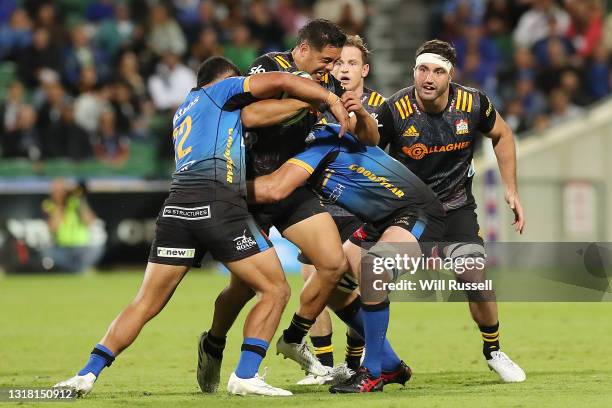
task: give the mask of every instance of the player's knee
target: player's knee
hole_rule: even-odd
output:
[[[284,307],[288,303],[291,293],[290,287],[286,281],[282,282],[279,282],[269,286],[261,293],[262,299],[270,301],[280,307]]]
[[[344,275],[349,269],[349,264],[343,253],[342,255],[329,260],[323,264],[321,268],[316,269],[322,273],[322,278],[332,283],[337,284],[341,280]]]

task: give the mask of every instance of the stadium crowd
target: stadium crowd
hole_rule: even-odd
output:
[[[243,72],[257,56],[268,51],[290,49],[297,31],[309,18],[324,17],[333,20],[349,33],[364,33],[367,13],[366,4],[361,0],[217,0],[129,1],[107,0],[3,0],[0,4],[0,138],[1,158],[25,157],[33,161],[51,158],[85,159],[92,158],[120,167],[129,157],[130,141],[137,140],[157,145],[162,157],[171,158],[171,116],[195,81],[194,72],[202,61],[213,55],[223,55],[234,61]],[[431,36],[452,41],[459,52],[457,81],[475,86],[488,92],[515,132],[544,128],[575,117],[589,104],[610,93],[612,41],[612,17],[602,0],[444,0],[438,2],[429,26]]]

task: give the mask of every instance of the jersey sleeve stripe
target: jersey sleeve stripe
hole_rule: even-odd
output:
[[[407,106],[404,98],[403,98],[399,100],[406,113],[406,117],[410,116],[409,115],[409,108]]]
[[[406,116],[398,100],[397,102],[396,100],[395,104],[398,111],[399,112],[402,119],[406,119]]]
[[[463,92],[462,105],[461,109],[462,111],[466,111],[467,107],[468,95],[470,95],[466,92]]]
[[[379,103],[376,105],[378,106],[382,105],[386,99],[381,95],[381,97]]]
[[[413,110],[408,96],[407,94],[404,98],[406,105],[407,105],[409,114],[413,114]]]
[[[461,105],[462,90],[457,90],[457,97],[456,106],[456,110],[459,110]]]
[[[382,97],[381,95],[377,93],[376,96],[376,98],[373,104],[374,106],[378,106],[379,104],[379,102]]]
[[[298,159],[292,158],[288,160],[287,159],[287,163],[290,163],[298,166],[302,168],[312,175],[314,173],[314,169],[308,164]]]
[[[291,65],[283,56],[280,55],[277,57],[281,59],[279,60],[282,60],[287,66],[288,67],[292,66]]]
[[[243,91],[246,92],[250,92],[250,76],[248,77],[246,77],[243,83]]]
[[[468,103],[467,112],[471,112],[472,110],[473,101],[473,97],[472,93],[469,93],[468,96]]]
[[[368,105],[371,106],[374,104],[374,98],[376,94],[377,93],[373,92],[370,95],[370,96],[368,100]]]
[[[283,69],[286,69],[290,66],[284,62],[280,56],[277,56],[273,58],[280,64]]]

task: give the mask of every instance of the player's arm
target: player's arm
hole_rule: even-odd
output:
[[[268,99],[252,103],[241,110],[241,119],[244,126],[251,128],[259,128],[277,125],[291,118],[303,109],[310,108],[310,104],[301,100],[290,98],[280,100],[276,99]]]
[[[255,178],[254,181],[247,183],[249,201],[260,204],[277,202],[287,197],[297,188],[306,182],[311,174],[305,168],[287,161],[278,169],[271,174]]]
[[[377,122],[366,110],[363,106],[360,98],[352,91],[346,91],[342,96],[342,102],[349,113],[352,112],[355,114],[350,117],[349,129],[351,133],[355,134],[361,143],[370,146],[374,146],[378,145],[380,139]]]
[[[493,107],[490,101],[485,95],[481,94],[481,116],[480,127],[484,134],[491,139],[498,164],[501,177],[505,187],[505,199],[515,216],[513,224],[517,232],[522,233],[525,225],[524,213],[520,201],[518,190],[516,172],[516,150],[513,132],[505,121]]]
[[[336,95],[322,87],[314,81],[287,73],[273,72],[254,75],[248,78],[249,81],[248,88],[251,94],[258,99],[266,99],[275,97],[280,93],[285,92],[296,98],[314,105],[326,103],[341,127],[340,135],[343,135],[348,126],[349,119],[348,114],[341,99]]]

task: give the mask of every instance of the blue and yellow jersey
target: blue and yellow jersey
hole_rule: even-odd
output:
[[[241,108],[253,100],[249,93],[249,77],[231,77],[208,87],[192,89],[173,117],[173,138],[176,167],[173,177],[171,192],[178,201],[189,202],[227,200],[232,201],[236,198],[246,198],[245,169],[245,150],[243,140],[243,130],[240,117]]]
[[[312,175],[309,182],[325,201],[339,205],[366,222],[378,222],[391,215],[398,210],[407,208],[417,213],[420,209],[424,209],[436,202],[436,198],[432,190],[402,164],[388,155],[378,147],[363,146],[349,132],[341,138],[338,137],[339,125],[331,124],[316,128],[309,136],[307,149],[292,158],[287,162],[300,166]]]

